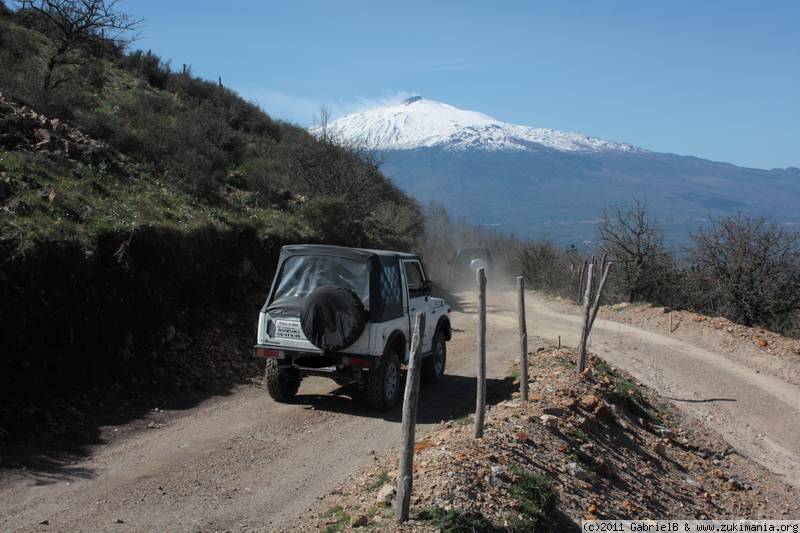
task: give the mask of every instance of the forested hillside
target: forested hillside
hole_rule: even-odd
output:
[[[248,339],[259,301],[268,288],[277,249],[285,242],[316,242],[409,249],[422,231],[418,205],[387,180],[367,152],[314,138],[298,127],[274,119],[220,83],[198,79],[185,67],[176,72],[153,52],[133,51],[126,38],[142,26],[136,19],[118,12],[80,13],[80,2],[19,2],[0,8],[0,290],[0,373],[4,395],[20,398],[107,381],[173,384],[174,374],[188,371],[178,382],[212,381],[202,365],[217,365],[200,351],[200,339],[220,326],[243,329]],[[251,354],[227,352],[223,356],[246,362]],[[174,356],[176,342],[183,349],[181,357]],[[57,5],[74,6],[58,13]]]

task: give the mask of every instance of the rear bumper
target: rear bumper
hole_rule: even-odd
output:
[[[368,355],[336,353],[313,352],[292,350],[273,346],[256,344],[254,348],[254,357],[269,359],[275,359],[279,361],[279,366],[293,367],[318,373],[334,373],[346,369],[373,369],[380,365],[380,357]]]

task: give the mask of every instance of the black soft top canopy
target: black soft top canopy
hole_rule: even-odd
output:
[[[282,248],[276,273],[265,308],[273,316],[301,316],[306,298],[317,289],[324,287],[343,287],[351,290],[361,299],[371,322],[382,322],[402,316],[402,289],[400,274],[400,259],[420,259],[414,254],[387,251],[351,248],[325,245],[287,245]]]

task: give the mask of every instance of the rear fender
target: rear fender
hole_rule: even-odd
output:
[[[407,342],[404,334],[399,330],[394,330],[389,336],[385,345],[381,359],[381,364],[388,353],[390,347],[395,347],[397,355],[401,363],[405,362],[407,347]]]

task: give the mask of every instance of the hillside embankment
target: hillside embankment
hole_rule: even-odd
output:
[[[98,34],[82,35],[81,46],[72,49],[68,62],[55,66],[48,61],[58,48],[58,36],[39,11],[26,9],[7,10],[0,1],[0,228],[0,442],[28,454],[54,439],[60,447],[93,443],[83,436],[105,423],[121,423],[154,406],[191,404],[250,380],[260,371],[249,355],[257,313],[267,291],[281,244],[306,242],[406,249],[420,237],[419,206],[387,180],[366,154],[313,136],[300,127],[277,121],[221,84],[194,77],[189,69],[177,72],[152,52],[132,51]],[[60,83],[47,87],[53,67]]]
[[[411,521],[398,526],[391,506],[397,474],[397,453],[375,456],[375,462],[324,498],[304,523],[308,530],[337,531],[364,528],[394,531],[533,531],[578,531],[581,519],[660,519],[789,518],[800,514],[796,489],[772,478],[765,470],[740,455],[714,432],[684,415],[651,390],[636,382],[630,375],[594,356],[589,360],[589,370],[579,376],[575,370],[575,350],[543,346],[530,354],[528,368],[530,401],[522,404],[517,394],[488,408],[484,438],[474,439],[472,416],[447,422],[416,441]]]

